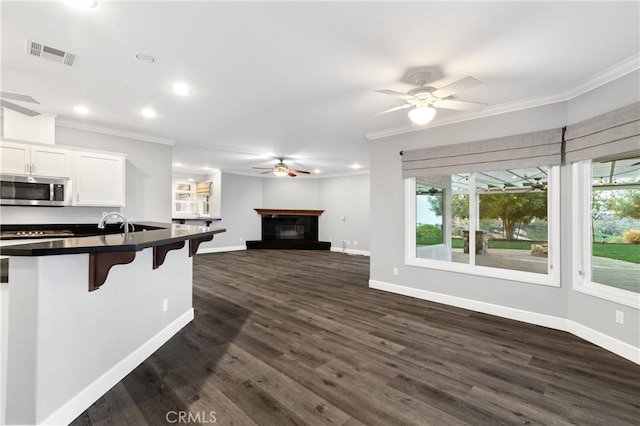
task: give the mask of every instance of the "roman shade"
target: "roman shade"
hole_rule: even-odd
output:
[[[536,132],[451,145],[403,151],[402,160],[403,178],[424,176],[445,175],[456,173],[502,170],[540,166],[551,166],[561,164],[562,138],[562,129],[552,129]]]
[[[565,135],[566,145],[566,162],[572,162],[603,157],[609,157],[619,154],[631,154],[630,156],[640,155],[640,101],[592,118],[567,126]]]

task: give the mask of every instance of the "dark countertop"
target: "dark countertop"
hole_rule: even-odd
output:
[[[60,229],[75,229],[80,236],[86,228],[88,233],[93,229],[93,235],[68,237],[53,241],[41,242],[34,241],[23,244],[0,247],[0,255],[17,256],[40,256],[123,251],[140,251],[146,248],[215,235],[227,231],[223,228],[218,228],[202,226],[172,224],[152,222],[134,222],[137,232],[129,232],[125,239],[125,233],[114,233],[119,231],[118,225],[107,226],[107,230],[99,230],[96,225],[45,225],[49,230],[53,227]],[[39,225],[22,225],[22,228],[29,227],[35,229]],[[18,225],[1,226],[3,230],[12,227],[18,227]]]

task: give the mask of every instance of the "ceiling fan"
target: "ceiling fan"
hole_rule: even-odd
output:
[[[534,182],[527,182],[523,183],[523,187],[527,187],[530,188],[529,191],[537,191],[535,190],[546,191],[547,189],[547,182],[541,182],[541,178],[539,177],[535,177],[537,178],[532,178],[536,181]]]
[[[310,174],[310,171],[291,169],[283,162],[283,158],[278,158],[278,163],[274,167],[270,168],[257,167],[253,167],[253,169],[257,169],[268,170],[261,173],[264,174],[272,173],[279,177],[289,176],[290,177],[295,177],[299,174]]]
[[[427,72],[417,72],[412,77],[413,81],[419,86],[405,93],[389,90],[376,90],[377,93],[398,97],[406,100],[407,104],[392,108],[377,114],[379,115],[403,109],[412,108],[408,114],[411,121],[417,124],[426,124],[432,120],[436,113],[436,108],[440,108],[474,112],[482,110],[488,104],[457,100],[452,96],[457,93],[481,85],[480,81],[470,76],[466,77],[439,89],[427,85],[431,78],[431,74]]]
[[[17,101],[39,104],[40,103],[30,96],[8,92],[0,91],[0,106],[17,112],[28,116],[32,117],[40,115],[40,113],[31,109],[23,107],[7,100],[6,99]]]
[[[487,185],[486,192],[516,192],[520,193],[522,192],[543,191],[547,191],[548,187],[547,182],[541,182],[541,177],[532,178],[536,182],[524,182],[521,187],[513,184],[507,183],[501,186],[491,185],[492,184]]]
[[[442,190],[440,190],[434,187],[432,187],[427,190],[425,189],[419,189],[416,191],[416,195],[425,195],[427,194],[433,196],[437,194],[442,193]]]

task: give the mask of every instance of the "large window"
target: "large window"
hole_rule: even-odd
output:
[[[574,206],[579,218],[574,227],[578,249],[576,255],[577,272],[576,289],[622,303],[638,306],[640,290],[640,158],[624,158],[622,159],[599,159],[581,162],[574,165],[574,175],[576,191]]]
[[[558,206],[557,193],[557,167],[536,167],[529,168],[423,177],[407,180],[408,215],[407,222],[412,227],[408,229],[407,264],[430,267],[551,285],[559,285],[557,272],[558,252],[553,250],[557,241]]]

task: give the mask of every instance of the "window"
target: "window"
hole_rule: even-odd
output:
[[[558,242],[558,177],[558,167],[534,167],[483,172],[419,177],[407,180],[407,224],[407,264],[484,275],[548,285],[559,285],[558,274],[559,257],[557,251],[552,250]]]
[[[575,257],[577,269],[574,289],[638,308],[640,303],[640,158],[627,158],[625,159],[598,159],[591,161],[584,161],[574,164],[574,177],[577,189],[574,199],[574,208],[578,213],[579,218],[574,225],[575,244],[578,248]]]

